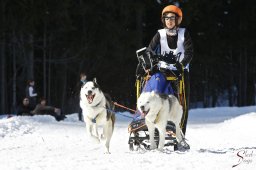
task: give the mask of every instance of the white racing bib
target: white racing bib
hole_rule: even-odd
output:
[[[176,54],[180,53],[179,62],[181,62],[183,60],[184,56],[184,42],[185,36],[184,38],[185,32],[185,28],[179,28],[178,31],[178,35],[177,48],[175,49],[170,49],[168,45],[167,38],[166,30],[164,29],[162,29],[158,30],[158,31],[160,35],[161,54],[162,55],[167,54],[165,53],[170,53],[172,51],[174,55],[178,55]],[[166,62],[162,61],[160,61],[158,65],[159,68],[163,68],[173,70],[177,70],[176,67],[173,66],[173,64],[167,64]],[[189,64],[186,65],[185,69],[189,69]]]

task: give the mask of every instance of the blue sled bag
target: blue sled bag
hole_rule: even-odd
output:
[[[143,92],[150,92],[154,91],[154,92],[162,94],[166,94],[170,95],[170,94],[174,95],[174,91],[171,85],[171,82],[166,80],[165,75],[164,77],[163,73],[160,72],[153,74],[151,77],[146,83],[143,89]]]

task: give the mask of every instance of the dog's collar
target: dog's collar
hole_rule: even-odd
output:
[[[95,118],[91,119],[92,123],[96,123],[96,117],[97,118],[99,114],[95,117]],[[101,104],[101,100],[99,103],[94,106],[91,107],[97,107]]]
[[[98,107],[101,103],[102,101],[99,102],[99,103],[94,106],[91,107]]]
[[[96,115],[96,117],[94,118],[87,117],[91,120],[92,123],[96,123],[96,120],[99,115],[100,114]]]

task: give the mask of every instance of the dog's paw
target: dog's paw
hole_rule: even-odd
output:
[[[109,150],[109,148],[105,148],[105,150],[104,154],[111,154]]]
[[[157,148],[157,147],[155,143],[154,143],[150,145],[150,150],[153,150]]]
[[[164,150],[165,149],[161,148],[156,149],[160,152],[164,152]]]

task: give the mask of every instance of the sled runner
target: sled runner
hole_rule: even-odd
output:
[[[172,87],[174,87],[173,91],[173,95],[177,97],[184,110],[185,110],[187,106],[185,96],[185,92],[184,77],[183,70],[174,71],[167,68],[174,64],[179,60],[179,54],[175,56],[171,53],[163,55],[155,55],[152,57],[153,54],[146,54],[146,48],[142,48],[136,52],[139,63],[136,70],[136,95],[138,99],[144,88],[147,84],[151,76],[150,73],[154,73],[156,70],[164,73],[166,80],[170,82]],[[139,148],[143,147],[146,149],[150,148],[149,136],[148,129],[145,123],[145,120],[142,115],[142,118],[137,120],[133,120],[128,127],[128,131],[130,135],[128,143],[131,151],[136,150]],[[179,143],[176,138],[176,128],[174,122],[168,121],[166,128],[165,142],[165,146],[174,146],[174,150],[180,149],[189,149],[189,145],[185,141],[185,139]],[[159,135],[157,129],[155,131],[155,141],[158,146],[159,140]],[[158,67],[161,62],[165,64],[164,66]],[[182,119],[180,125],[182,127],[184,122]]]

